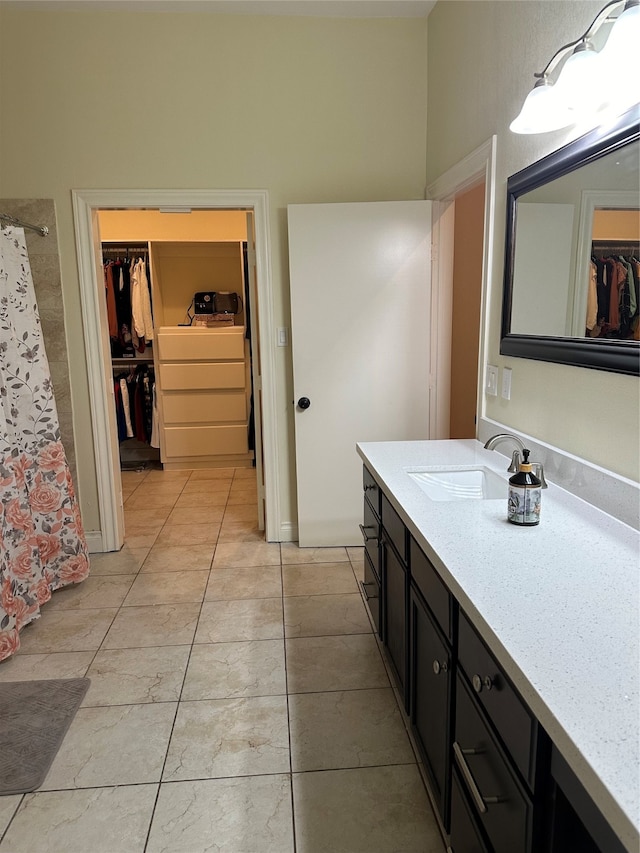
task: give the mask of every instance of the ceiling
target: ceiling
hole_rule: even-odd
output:
[[[0,0],[0,7],[27,10],[77,10],[159,11],[176,12],[205,12],[223,14],[362,18],[381,17],[401,17],[426,18],[437,0]]]

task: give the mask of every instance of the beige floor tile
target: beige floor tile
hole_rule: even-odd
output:
[[[0,839],[6,829],[15,813],[22,798],[22,795],[15,795],[0,797]]]
[[[95,651],[66,652],[42,654],[24,654],[22,648],[18,653],[0,664],[0,682],[23,681],[47,679],[78,678],[84,677],[95,655]]]
[[[221,543],[217,545],[212,566],[214,568],[225,568],[259,566],[280,566],[280,543],[243,543]]]
[[[213,523],[211,524],[191,524],[173,525],[164,527],[153,544],[160,547],[171,546],[181,546],[188,542],[189,545],[208,544],[215,545],[217,541],[220,528],[220,523]]]
[[[255,567],[224,569],[215,569],[211,571],[209,580],[205,594],[205,601],[254,598],[276,598],[282,596],[281,567],[273,566]]]
[[[238,778],[168,783],[161,785],[156,809],[146,853],[194,853],[213,849],[210,842],[215,838],[215,849],[222,851],[259,851],[263,853],[293,853],[293,834],[290,783],[287,774]]]
[[[163,702],[154,704],[140,704],[93,708],[80,708],[73,720],[41,788],[47,790],[147,783],[159,781],[175,715],[176,703]]]
[[[133,574],[126,575],[120,574],[118,575],[104,575],[90,576],[80,583],[68,586],[54,592],[50,601],[46,606],[51,610],[80,610],[104,607],[120,607],[137,575]]]
[[[114,608],[72,611],[47,611],[45,605],[40,619],[26,627],[20,634],[22,652],[26,654],[37,653],[50,653],[97,650],[103,640],[118,611]]]
[[[180,781],[195,779],[285,773],[289,771],[289,749],[286,695],[232,699],[180,702],[163,774],[163,781]]]
[[[262,640],[231,643],[217,643],[193,646],[182,694],[182,700],[212,699],[284,694],[286,690],[284,644],[282,640]]]
[[[234,477],[235,468],[215,468],[213,469],[196,469],[191,472],[189,483],[204,480],[226,480],[230,483]]]
[[[83,707],[175,701],[179,699],[189,656],[189,645],[98,651],[87,673],[92,682],[82,703]]]
[[[136,490],[126,501],[124,505],[125,510],[146,510],[154,508],[170,508],[174,506],[180,493],[173,490],[168,493],[162,491],[158,492],[154,489],[151,491],[146,491],[142,494],[140,490]]]
[[[377,644],[371,634],[331,637],[309,637],[286,639],[288,687],[289,693],[323,692],[334,690],[348,690],[389,687],[389,680]]]
[[[249,522],[257,524],[258,516],[256,503],[247,505],[234,505],[228,504],[225,510],[224,521],[232,523]]]
[[[227,502],[228,498],[226,491],[195,491],[193,492],[183,493],[178,499],[175,505],[175,509],[209,507],[220,507],[224,508]],[[208,481],[201,481],[205,483]]]
[[[213,557],[214,545],[206,545],[156,546],[151,548],[141,570],[141,573],[158,572],[199,571],[209,570]]]
[[[160,604],[176,604],[198,602],[203,600],[209,575],[209,571],[177,571],[173,572],[159,572],[139,573],[124,601],[124,606],[144,606]]]
[[[297,694],[289,697],[292,768],[294,772],[411,763],[415,759],[392,688]]]
[[[199,494],[210,495],[216,495],[219,501],[227,498],[232,484],[229,480],[209,479],[207,480],[201,480],[189,481],[181,493],[181,497],[188,496],[194,496]]]
[[[140,548],[132,548],[127,544],[118,552],[109,552],[90,555],[90,575],[125,574],[135,574],[140,568],[149,551],[151,546]]]
[[[135,527],[135,528],[146,525],[150,525],[155,526],[164,524],[171,511],[171,506],[146,509],[131,508],[125,508],[124,512],[125,526],[125,534],[130,528]]]
[[[358,587],[350,562],[338,562],[336,563],[312,563],[300,565],[284,565],[282,570],[284,595],[289,596],[354,593],[358,593]]]
[[[285,598],[284,602],[285,624],[285,637],[301,637],[331,635],[368,633],[372,630],[360,593],[339,595],[296,596]]]
[[[298,853],[357,853],[396,853],[401,850],[416,853],[444,853],[445,846],[440,836],[416,764],[303,773],[293,775],[295,830]]]
[[[281,547],[282,553],[282,565],[294,564],[299,565],[310,563],[331,563],[348,562],[347,548],[341,547],[311,548],[301,548],[295,543],[282,543]]]
[[[364,548],[348,548],[347,551],[357,581],[364,581]]]
[[[147,532],[142,532],[143,528],[141,527],[126,534],[127,538],[127,542],[131,548],[136,550],[144,548],[150,549],[156,541],[160,534],[156,528],[144,528]]]
[[[264,531],[258,530],[257,519],[252,522],[240,522],[236,523],[223,521],[218,538],[218,543],[245,542],[264,542]]]
[[[239,467],[234,469],[234,481],[245,479],[251,479],[255,481],[257,476],[255,467],[251,466],[252,467]]]
[[[122,608],[118,613],[102,645],[102,649],[114,649],[178,645],[191,644],[195,633],[200,607],[196,602],[191,604],[163,605]]]
[[[177,470],[173,471],[167,470],[153,470],[148,473],[146,480],[148,485],[170,483],[176,485],[184,485],[190,479],[190,471]]]
[[[248,640],[279,639],[283,637],[283,612],[281,598],[271,599],[251,599],[205,602],[202,607],[195,639],[195,643],[236,642]]]
[[[141,785],[27,794],[7,834],[0,845],[0,853],[107,853],[142,853],[154,807],[158,784]]]
[[[190,507],[174,508],[166,521],[166,526],[181,525],[199,525],[220,524],[224,514],[224,506],[196,506]]]

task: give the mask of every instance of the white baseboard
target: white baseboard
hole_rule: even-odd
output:
[[[85,531],[85,537],[88,547],[89,553],[103,553],[104,551],[103,537],[101,531],[97,530],[92,531]]]
[[[293,522],[282,522],[280,526],[279,541],[282,542],[293,542],[298,541],[298,531],[297,524]]]

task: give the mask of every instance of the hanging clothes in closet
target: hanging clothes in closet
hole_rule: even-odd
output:
[[[131,438],[134,438],[155,448],[159,448],[159,433],[155,389],[155,379],[153,367],[144,363],[126,371],[116,371],[114,377],[114,392],[119,443]]]
[[[586,322],[586,336],[594,338],[610,338],[620,340],[640,340],[640,246],[619,242],[594,242],[592,248]]]
[[[104,280],[112,358],[126,357],[134,359],[136,352],[144,353],[147,345],[153,340],[153,326],[148,259],[148,251],[146,247],[113,247],[103,244],[103,258]]]

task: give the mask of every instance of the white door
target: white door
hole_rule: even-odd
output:
[[[430,312],[430,253],[431,205],[428,201],[290,205],[288,209],[298,513],[299,546],[342,546],[363,544],[358,526],[362,518],[362,464],[355,447],[357,441],[417,440],[429,438]]]

